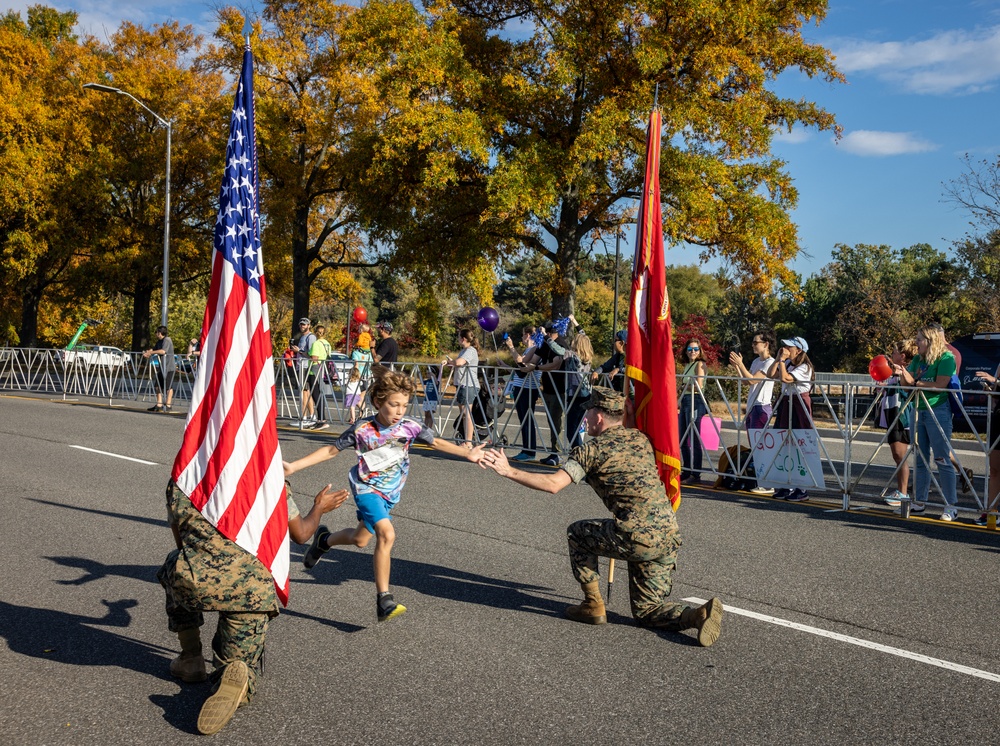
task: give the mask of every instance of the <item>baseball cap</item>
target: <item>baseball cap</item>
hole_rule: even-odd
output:
[[[620,341],[627,344],[627,330],[623,329],[617,332],[615,336],[616,340]]]
[[[304,324],[309,325],[311,325],[311,322],[309,318],[305,317],[299,319],[298,324],[300,325]]]
[[[780,343],[784,346],[796,347],[804,352],[808,352],[809,347],[807,342],[801,337],[797,336],[789,339],[783,339]]]
[[[603,410],[611,414],[619,414],[624,412],[625,399],[623,393],[616,391],[610,387],[592,387],[590,397],[583,404],[587,409],[591,408],[595,408]]]
[[[386,331],[390,333],[393,331],[393,325],[387,321],[377,323],[377,327]]]

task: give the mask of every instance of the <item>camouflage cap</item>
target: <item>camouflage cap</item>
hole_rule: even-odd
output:
[[[587,408],[597,408],[612,414],[623,414],[625,405],[624,395],[620,392],[608,387],[592,387],[591,394],[586,404]]]

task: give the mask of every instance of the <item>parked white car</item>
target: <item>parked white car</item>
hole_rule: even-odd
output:
[[[65,365],[82,365],[86,367],[95,366],[109,368],[119,368],[125,365],[127,358],[126,354],[119,348],[100,345],[88,345],[82,344],[77,346],[72,350],[64,350],[62,354]]]

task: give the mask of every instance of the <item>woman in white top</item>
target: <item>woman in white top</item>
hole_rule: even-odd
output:
[[[686,364],[680,381],[681,395],[678,402],[679,416],[679,433],[683,466],[680,479],[682,484],[694,484],[700,481],[703,456],[699,437],[701,418],[708,413],[701,393],[707,377],[707,369],[701,349],[701,344],[698,338],[690,338],[684,348],[683,360]]]
[[[473,402],[478,401],[479,385],[478,376],[479,358],[478,341],[474,332],[468,329],[464,329],[459,332],[458,342],[461,350],[457,359],[447,357],[441,364],[455,367],[457,376],[454,384],[457,390],[455,402],[460,406],[460,415],[464,421],[464,428],[465,446],[471,449],[474,430],[473,425],[472,410]]]
[[[769,330],[762,330],[753,335],[752,348],[756,356],[749,369],[745,366],[742,356],[736,350],[730,353],[730,364],[736,367],[741,377],[750,380],[756,381],[749,391],[746,411],[745,426],[751,437],[751,445],[754,441],[751,431],[765,428],[773,412],[772,403],[774,381],[767,375],[775,361],[773,355],[776,344],[774,333]]]
[[[808,429],[813,427],[811,400],[810,394],[815,376],[814,367],[807,355],[809,345],[801,336],[782,340],[782,345],[769,372],[769,377],[782,382],[781,393],[775,417],[775,428],[780,430],[785,429]],[[800,488],[776,490],[774,497],[794,501],[806,500],[808,496],[805,490]]]

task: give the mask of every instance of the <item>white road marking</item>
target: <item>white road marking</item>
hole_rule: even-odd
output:
[[[1000,674],[984,671],[959,664],[845,635],[759,613],[730,606],[724,602],[725,613],[730,613],[801,631],[908,659],[994,682],[1000,682]],[[685,598],[685,602],[700,605],[706,603],[707,599]]]
[[[98,454],[122,459],[148,465],[158,465],[154,462],[103,451],[76,445],[70,445],[69,447]]]

